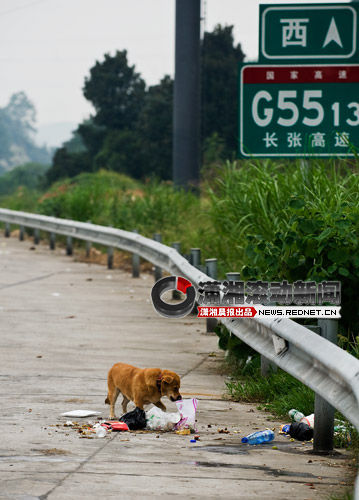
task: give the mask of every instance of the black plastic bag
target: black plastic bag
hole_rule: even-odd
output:
[[[292,423],[289,429],[289,433],[291,437],[297,440],[302,441],[310,441],[313,437],[313,429],[309,427],[306,423],[302,422],[295,422],[293,423]]]
[[[146,420],[145,411],[137,407],[134,410],[123,415],[119,420],[126,423],[130,430],[137,430],[142,429],[146,427]]]

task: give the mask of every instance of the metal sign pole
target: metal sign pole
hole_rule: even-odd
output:
[[[176,24],[175,47],[175,72],[173,118],[173,179],[175,186],[187,189],[197,186],[199,181],[200,139],[200,0],[176,0]]]

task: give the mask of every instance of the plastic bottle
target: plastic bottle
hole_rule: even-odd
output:
[[[304,417],[299,421],[305,423],[311,428],[314,429],[314,413],[309,415],[305,417]]]
[[[288,414],[292,419],[292,420],[296,422],[300,422],[305,416],[304,414],[295,409],[291,409],[288,413]]]
[[[274,432],[271,430],[267,430],[263,431],[259,431],[242,438],[242,443],[255,444],[260,444],[264,442],[269,442],[273,440],[274,438]]]

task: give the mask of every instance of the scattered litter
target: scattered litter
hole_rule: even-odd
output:
[[[60,293],[55,292],[51,294],[52,296],[56,297],[60,296]]]
[[[196,439],[191,439],[190,442],[192,443],[196,443]]]
[[[130,430],[134,430],[143,429],[146,427],[146,416],[145,411],[137,407],[132,411],[127,413],[120,418],[120,422],[125,422],[128,426]]]
[[[276,446],[272,446],[273,451],[274,450],[278,450],[278,447]]]
[[[75,315],[72,315],[65,317],[65,319],[72,319],[76,317]]]
[[[100,425],[104,427],[105,429],[115,431],[128,431],[130,430],[128,426],[125,422],[121,421],[104,421],[106,422],[102,422]]]
[[[200,436],[198,435],[194,435],[194,439],[197,441],[200,440]]]
[[[284,434],[288,435],[289,433],[290,428],[291,424],[284,424],[280,426],[279,434]]]
[[[176,401],[177,408],[181,416],[181,420],[177,423],[176,428],[177,430],[185,428],[196,430],[195,416],[198,403],[197,399],[194,398],[192,399]]]
[[[67,427],[73,426],[73,422],[70,420],[69,420],[63,425]]]
[[[310,441],[313,437],[313,429],[309,427],[309,425],[303,422],[295,422],[291,424],[289,432],[291,438],[294,438],[300,441]]]
[[[181,419],[180,413],[165,413],[160,409],[155,406],[146,412],[146,428],[150,430],[158,430],[169,431],[173,430],[176,425]]]
[[[69,417],[86,418],[84,417],[97,416],[99,415],[103,412],[88,410],[73,410],[73,411],[62,413],[61,416]]]
[[[344,446],[351,443],[351,434],[350,430],[345,422],[337,419],[335,419],[334,424],[334,436],[340,446]]]
[[[226,428],[224,429],[218,428],[217,431],[219,433],[229,434],[231,432]]]
[[[96,424],[92,427],[94,428],[96,433],[96,437],[100,438],[104,438],[105,437],[107,433],[107,429],[103,426],[100,424]]]
[[[289,417],[295,422],[300,422],[301,419],[305,417],[305,415],[297,410],[295,409],[291,409],[288,413]]]
[[[255,432],[247,436],[242,438],[242,443],[255,444],[261,444],[265,442],[269,442],[273,440],[274,438],[274,433],[273,431],[268,429],[269,430]]]
[[[191,433],[190,429],[188,428],[184,429],[178,430],[177,429],[176,434],[181,435],[190,435]]]
[[[42,358],[42,355],[38,355],[35,357],[39,358]]]
[[[306,424],[311,428],[314,429],[314,414],[315,413],[311,414],[302,418],[300,421]]]

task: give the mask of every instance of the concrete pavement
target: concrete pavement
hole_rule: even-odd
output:
[[[1,426],[0,451],[0,499],[46,499],[177,498],[243,498],[308,499],[325,498],[344,487],[347,471],[345,453],[329,458],[310,455],[311,445],[294,442],[279,434],[271,444],[257,446],[241,445],[241,437],[258,429],[279,428],[279,424],[253,405],[232,402],[225,399],[225,379],[218,371],[222,358],[215,336],[206,335],[204,322],[192,316],[178,320],[166,320],[155,313],[150,302],[150,293],[154,278],[147,273],[136,280],[122,270],[108,270],[102,266],[75,262],[60,249],[52,252],[44,245],[34,247],[29,240],[21,243],[14,238],[6,239],[0,236],[0,410]],[[157,366],[174,370],[182,376],[181,393],[187,397],[197,396],[199,403],[197,415],[200,441],[192,445],[189,436],[152,432],[112,433],[102,439],[83,439],[75,430],[62,426],[67,419],[59,415],[63,412],[83,408],[101,411],[106,418],[110,409],[105,403],[107,370],[118,360],[142,367]],[[176,411],[175,405],[164,398],[168,411]],[[119,397],[117,416],[121,414]],[[218,433],[226,427],[230,433]]]

